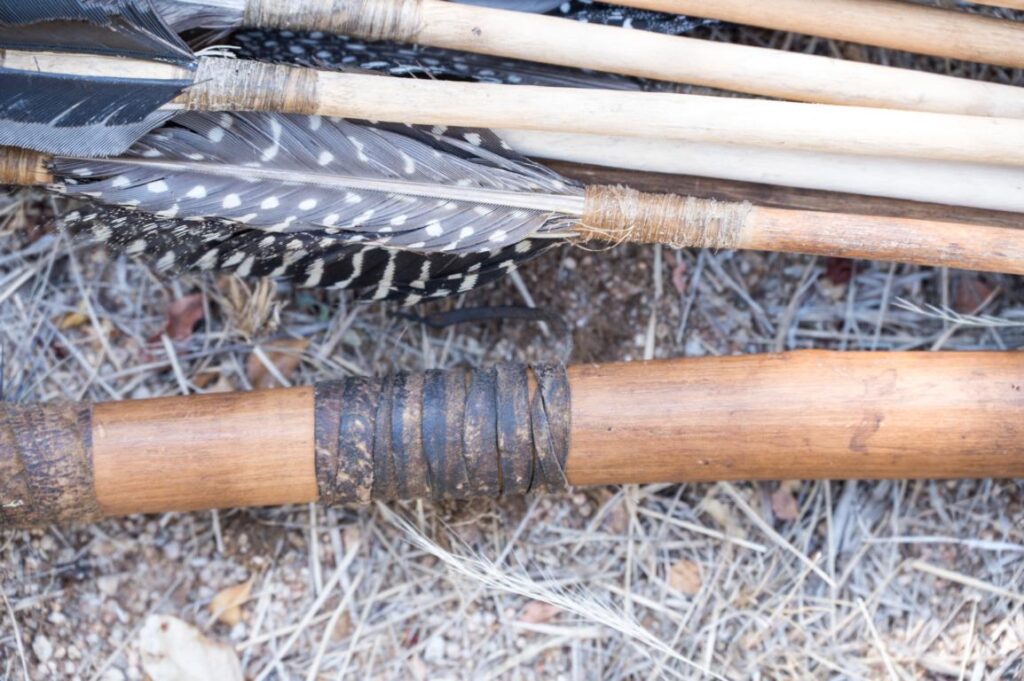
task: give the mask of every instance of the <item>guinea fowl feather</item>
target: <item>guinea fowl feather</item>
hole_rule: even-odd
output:
[[[582,207],[582,187],[510,151],[491,131],[374,124],[329,118],[252,113],[183,113],[167,125],[143,137],[128,154],[112,159],[53,158],[54,189],[95,204],[64,218],[71,231],[105,244],[111,250],[143,258],[169,274],[195,270],[230,271],[242,276],[269,276],[293,280],[298,285],[360,289],[369,298],[400,298],[406,303],[467,291],[499,277],[568,234]]]
[[[364,299],[396,299],[409,306],[422,300],[466,292],[501,277],[552,245],[550,240],[526,240],[494,251],[457,254],[440,253],[430,254],[349,242],[339,237],[299,232],[291,235],[269,234],[220,219],[190,220],[157,217],[140,211],[104,206],[91,206],[67,213],[62,219],[65,227],[77,239],[102,244],[112,252],[126,254],[150,264],[158,271],[170,275],[210,271],[294,281],[297,286],[358,290]]]
[[[496,249],[538,233],[564,231],[573,221],[563,213],[582,206],[582,188],[500,146],[502,142],[486,131],[434,128],[432,133],[412,126],[383,126],[329,118],[252,113],[184,113],[167,126],[145,136],[127,155],[108,160],[55,158],[52,166],[70,194],[91,197],[101,203],[128,206],[163,217],[200,218],[214,215],[255,229],[276,232],[342,235],[351,242],[367,242],[421,252],[464,252]]]

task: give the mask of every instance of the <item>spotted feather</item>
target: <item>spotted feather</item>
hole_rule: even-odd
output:
[[[199,218],[214,216],[271,233],[303,232],[425,253],[491,251],[535,235],[564,232],[575,219],[566,215],[581,206],[582,188],[551,171],[515,155],[492,134],[485,131],[376,125],[329,118],[249,113],[187,113],[142,139],[127,155],[108,160],[55,158],[54,171],[65,181],[64,191],[103,203],[130,207],[164,217]]]
[[[206,271],[230,272],[240,276],[267,277],[291,281],[298,286],[357,290],[363,299],[392,299],[411,305],[422,300],[466,292],[501,277],[554,243],[547,240],[524,240],[489,253],[425,254],[379,246],[347,243],[340,237],[299,232],[291,234],[271,233],[246,228],[221,219],[191,220],[160,218],[134,210],[98,206],[72,211],[63,216],[64,227],[77,239],[103,244],[109,251],[128,255],[146,262],[162,273],[174,275]]]

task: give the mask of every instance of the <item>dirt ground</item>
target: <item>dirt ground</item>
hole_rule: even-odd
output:
[[[306,506],[150,516],[0,534],[0,679],[143,679],[138,636],[148,614],[172,614],[233,647],[251,679],[644,679],[671,678],[991,679],[1024,677],[1024,484],[1011,480],[981,480],[628,486],[581,490],[563,495],[439,506],[411,503],[352,510]],[[51,223],[64,204],[24,190],[0,196],[0,328],[4,397],[11,400],[124,399],[313,381],[350,375],[518,360],[587,362],[827,348],[854,351],[1012,349],[1024,347],[1024,289],[1021,278],[798,256],[622,247],[596,253],[566,246],[527,264],[519,276],[455,300],[432,303],[425,311],[532,301],[565,319],[570,335],[526,321],[498,321],[434,330],[399,316],[396,306],[355,304],[351,295],[211,277],[163,279],[143,266],[70,241]],[[1021,74],[772,33],[703,28],[704,35],[1023,84]],[[252,585],[233,625],[211,615],[210,603],[224,588]]]

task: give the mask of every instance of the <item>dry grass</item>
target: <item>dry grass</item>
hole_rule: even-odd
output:
[[[1024,671],[1024,487],[1017,481],[793,483],[778,493],[794,495],[796,519],[780,519],[772,505],[778,484],[662,485],[583,490],[567,495],[448,506],[414,503],[353,511],[312,506],[139,517],[0,536],[0,678],[142,679],[136,636],[147,613],[172,613],[237,646],[248,678],[576,679],[737,678],[1022,678]],[[846,272],[840,263],[795,256],[678,251],[633,247],[598,253],[567,248],[540,258],[516,280],[436,306],[522,303],[524,293],[563,316],[572,328],[571,341],[521,321],[431,331],[396,316],[394,307],[355,305],[348,295],[261,289],[250,299],[228,282],[205,278],[164,281],[135,263],[68,243],[60,233],[40,227],[58,207],[32,193],[0,196],[0,342],[5,400],[120,399],[250,387],[252,356],[268,358],[283,344],[302,357],[289,382],[302,383],[349,374],[494,362],[503,359],[590,361],[825,347],[848,350],[1015,349],[1024,341],[1024,295],[1020,279],[863,262]],[[183,342],[161,337],[169,303],[195,291],[202,295],[206,323]],[[744,40],[908,64],[909,57],[745,30]],[[242,622],[231,627],[212,621],[207,605],[219,590],[255,577]],[[917,59],[914,64],[968,75],[968,67]],[[1020,74],[978,68],[973,75],[1019,82]]]

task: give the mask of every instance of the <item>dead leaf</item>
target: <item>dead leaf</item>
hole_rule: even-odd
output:
[[[956,272],[952,278],[951,286],[953,295],[953,309],[962,314],[977,314],[984,305],[993,295],[994,287],[989,284],[983,276],[975,272]]]
[[[517,619],[521,622],[532,624],[539,624],[551,621],[561,610],[557,607],[551,604],[541,601],[532,600],[525,605]]]
[[[143,669],[152,681],[242,681],[243,677],[240,663],[233,648],[207,638],[195,627],[175,617],[163,615],[151,615],[146,620],[139,635],[139,648]]]
[[[89,317],[85,313],[78,311],[67,313],[60,317],[56,324],[59,330],[67,330],[79,327],[85,324],[89,321]]]
[[[205,313],[202,294],[197,293],[182,297],[172,302],[167,310],[165,328],[151,340],[157,340],[164,333],[173,341],[185,341],[192,335],[195,325],[204,318]]]
[[[742,539],[746,539],[747,533],[727,506],[709,494],[701,501],[699,509],[710,516],[725,532],[729,536]]]
[[[263,352],[269,362],[283,378],[290,380],[301,361],[302,354],[309,344],[309,339],[284,339],[262,347]],[[281,384],[256,353],[251,353],[247,361],[247,374],[254,389],[278,388]]]
[[[223,589],[215,595],[208,606],[211,613],[214,618],[230,626],[237,624],[242,618],[241,606],[248,601],[252,591],[254,577],[246,581]]]
[[[692,561],[687,559],[681,559],[672,565],[669,570],[668,577],[668,583],[671,588],[685,594],[694,595],[698,593],[701,587],[702,582],[701,571],[699,565]]]
[[[794,520],[799,517],[800,511],[797,501],[793,493],[795,488],[799,486],[799,482],[791,481],[783,481],[771,496],[771,505],[774,516],[781,520]]]

